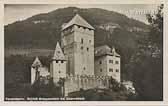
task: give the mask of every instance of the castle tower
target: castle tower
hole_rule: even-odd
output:
[[[65,78],[66,76],[66,60],[61,48],[58,42],[57,42],[55,50],[54,55],[50,64],[50,74],[53,79],[53,82],[56,84],[59,80],[61,78]]]
[[[61,45],[68,60],[67,69],[68,69],[67,72],[69,75],[84,75],[82,74],[89,75],[94,75],[94,28],[83,19],[80,15],[76,14],[76,16],[68,23],[62,27],[61,36],[62,37],[61,41]]]
[[[39,75],[40,67],[42,67],[42,64],[38,57],[36,57],[31,67],[31,84],[32,84],[38,79]]]

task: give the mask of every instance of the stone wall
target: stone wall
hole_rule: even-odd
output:
[[[85,90],[95,88],[108,88],[109,86],[109,81],[110,77],[108,76],[93,76],[95,75],[91,76],[81,75],[82,76],[76,75],[78,76],[70,76],[66,77],[65,81],[64,85],[65,83],[65,96],[68,96],[68,93],[72,92],[79,91],[81,88]]]

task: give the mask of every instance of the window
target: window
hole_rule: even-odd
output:
[[[89,51],[89,48],[87,46],[87,51]]]
[[[101,60],[100,62],[99,60],[99,64],[102,64]]]
[[[81,46],[81,50],[83,50],[83,46]]]
[[[109,60],[109,63],[113,63],[113,60]]]
[[[56,63],[58,63],[58,60],[56,60]]]
[[[61,73],[61,71],[58,72]]]
[[[116,72],[119,72],[119,69],[116,69]]]
[[[102,72],[102,69],[100,69],[100,72]]]
[[[83,45],[83,39],[82,37],[81,42]]]
[[[115,61],[115,64],[119,64],[119,62],[117,61]]]
[[[64,63],[63,59],[62,61],[61,59],[61,63]]]
[[[88,41],[91,43],[91,40]]]
[[[83,70],[87,69],[85,68],[84,66]]]
[[[113,72],[113,69],[111,68],[110,67],[109,72]]]
[[[61,53],[59,50],[58,53]]]

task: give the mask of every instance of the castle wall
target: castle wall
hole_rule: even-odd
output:
[[[68,96],[69,93],[77,91],[80,91],[81,88],[85,90],[89,89],[98,88],[108,88],[109,86],[109,81],[110,77],[106,76],[98,76],[100,77],[96,76],[68,76],[65,81],[65,96]]]

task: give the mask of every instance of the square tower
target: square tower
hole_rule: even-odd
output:
[[[84,20],[81,16],[77,14],[73,19],[62,28],[61,35],[62,39],[61,40],[61,45],[64,51],[64,53],[68,61],[67,68],[67,73],[70,75],[94,75],[94,28]]]

